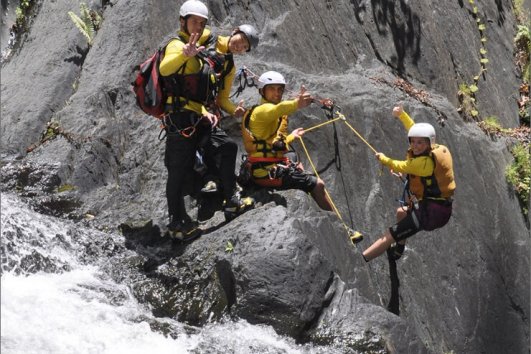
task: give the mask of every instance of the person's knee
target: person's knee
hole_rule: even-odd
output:
[[[315,191],[323,191],[324,193],[325,185],[323,179],[317,178],[317,180],[316,184],[314,188]]]
[[[396,219],[399,220],[403,219],[407,214],[407,208],[402,207],[398,207],[396,211]]]

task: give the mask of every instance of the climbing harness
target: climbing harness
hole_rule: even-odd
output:
[[[252,87],[256,86],[255,78],[257,81],[257,76],[248,69],[247,67],[243,66],[242,68],[238,69],[236,73],[235,80],[238,80],[238,87],[234,93],[229,98],[237,97],[248,87]]]
[[[201,117],[195,120],[195,123],[187,127],[181,129],[177,128],[177,126],[173,121],[170,115],[166,113],[166,115],[162,117],[161,131],[159,133],[159,140],[163,140],[167,134],[175,135],[179,134],[185,138],[190,138],[195,134],[197,126],[202,119]]]

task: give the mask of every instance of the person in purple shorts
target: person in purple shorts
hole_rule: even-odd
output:
[[[408,205],[397,209],[397,223],[389,228],[385,233],[363,252],[363,257],[367,262],[377,257],[387,251],[389,257],[395,260],[399,259],[404,252],[406,239],[422,230],[430,231],[444,226],[450,218],[452,211],[452,199],[456,186],[454,178],[452,159],[449,149],[445,146],[435,143],[435,130],[430,123],[415,123],[400,105],[393,108],[393,116],[399,119],[408,131],[409,147],[406,160],[401,161],[392,159],[381,153],[376,153],[376,158],[384,165],[388,166],[392,171],[406,174],[409,199]]]

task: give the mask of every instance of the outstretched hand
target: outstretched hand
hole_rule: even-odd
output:
[[[296,99],[298,104],[298,109],[303,108],[308,106],[312,103],[313,99],[311,95],[306,89],[304,85],[302,85],[299,93]]]
[[[244,102],[242,99],[238,104],[238,105],[235,110],[233,115],[238,118],[242,117],[245,113],[246,112],[246,108],[243,106]]]
[[[403,112],[403,108],[402,104],[398,104],[400,105],[395,106],[392,113],[395,118],[399,118],[400,116]]]
[[[192,57],[196,55],[205,49],[205,46],[203,46],[197,47],[197,42],[201,36],[199,33],[192,33],[190,36],[188,43],[185,44],[183,48],[183,54],[188,57]]]
[[[294,130],[293,130],[291,134],[294,138],[299,138],[303,136],[305,132],[304,129],[305,128],[298,128]]]

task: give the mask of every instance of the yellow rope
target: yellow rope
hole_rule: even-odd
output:
[[[363,141],[374,153],[377,153],[376,149],[373,148],[354,128],[350,125],[346,119],[343,119],[344,123]],[[337,116],[338,115],[344,118],[343,114],[337,112]]]
[[[351,229],[346,224],[343,219],[339,211],[335,205],[326,187],[324,188],[325,192],[326,196],[327,196],[334,211],[340,220],[346,230],[350,238],[351,235]],[[320,179],[320,177],[312,160],[307,149],[303,140],[300,136],[299,139],[312,168],[316,176]]]
[[[318,124],[314,126],[304,129],[304,132],[307,132],[316,129],[320,127],[334,122],[343,118],[339,117],[325,122],[323,123]]]

